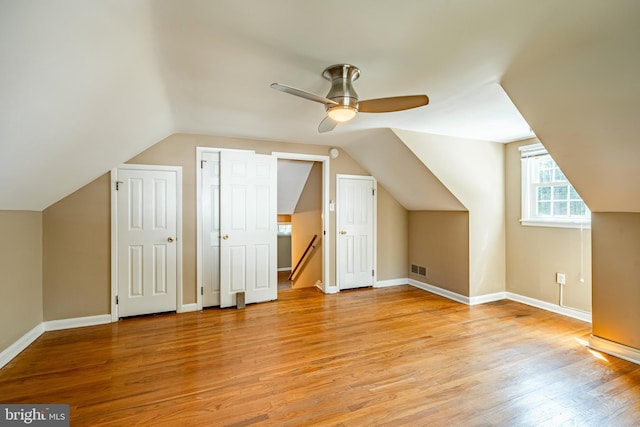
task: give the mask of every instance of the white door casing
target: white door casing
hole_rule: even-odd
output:
[[[236,293],[245,291],[245,303],[251,303],[277,300],[277,157],[241,151],[221,151],[220,159],[220,307],[228,307],[236,304]]]
[[[330,169],[329,171],[330,160],[329,156],[297,153],[279,152],[274,152],[271,154],[279,159],[285,159],[315,162],[320,162],[322,166],[322,216],[323,232],[320,237],[322,240],[321,246],[322,250],[322,283],[318,285],[324,293],[337,293],[339,290],[335,283],[330,283],[330,257],[331,239],[329,232],[331,220],[330,207],[332,205],[330,201]]]
[[[346,289],[371,286],[375,284],[376,217],[376,181],[373,177],[365,176],[343,175],[338,174],[336,178],[337,203],[336,210],[336,218],[337,244],[336,251],[337,279],[339,289]]]
[[[201,152],[200,161],[201,182],[200,205],[201,215],[202,255],[200,259],[202,275],[201,293],[202,299],[202,307],[220,306],[220,176],[220,152],[209,152]]]
[[[181,179],[181,168],[175,167],[136,165],[125,165],[112,172],[112,295],[112,320],[122,317],[168,311],[180,311],[181,285],[181,228],[180,223],[181,199],[180,195]]]

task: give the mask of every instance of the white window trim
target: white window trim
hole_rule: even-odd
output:
[[[591,229],[591,221],[586,221],[568,220],[564,221],[556,219],[549,220],[535,219],[521,219],[520,221],[521,225],[526,226],[542,227],[561,228]]]
[[[540,143],[518,147],[521,154],[521,217],[520,222],[522,226],[546,227],[559,228],[568,228],[591,229],[591,219],[571,218],[561,219],[563,218],[529,218],[528,216],[531,211],[531,204],[534,203],[534,196],[530,191],[531,186],[529,183],[529,172],[526,167],[522,167],[522,159],[548,154],[546,148]]]

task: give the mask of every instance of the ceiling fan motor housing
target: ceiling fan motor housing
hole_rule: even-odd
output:
[[[336,108],[349,108],[358,111],[358,96],[351,83],[360,77],[360,70],[355,66],[347,64],[337,64],[326,68],[323,72],[323,77],[331,82],[331,88],[326,97],[340,104],[339,106],[331,105],[326,106],[327,111]]]

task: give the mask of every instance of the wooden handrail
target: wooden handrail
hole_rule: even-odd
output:
[[[287,280],[292,280],[292,278],[304,259],[313,246],[313,244],[317,238],[317,234],[315,234],[312,238],[304,252],[297,263],[295,267],[291,272]]]

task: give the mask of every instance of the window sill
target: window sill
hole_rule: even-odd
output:
[[[580,221],[576,220],[573,221],[569,220],[565,221],[553,220],[533,220],[530,219],[526,220],[519,220],[522,226],[544,227],[557,228],[568,228],[587,229],[591,229],[591,222]]]

